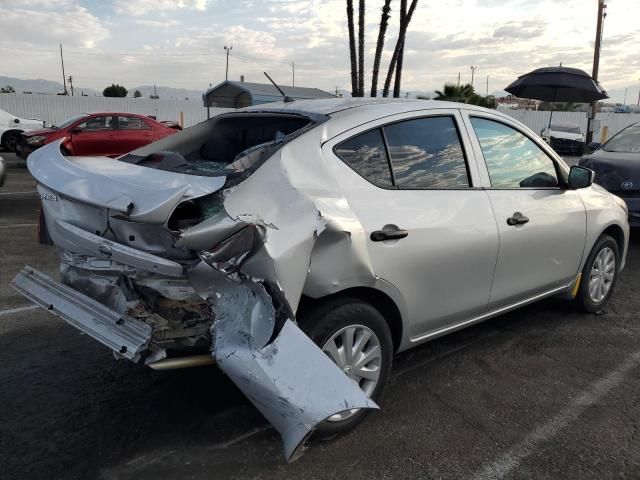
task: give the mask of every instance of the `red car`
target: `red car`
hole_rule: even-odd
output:
[[[69,155],[80,156],[102,156],[117,157],[145,145],[177,132],[176,128],[170,127],[143,115],[128,113],[111,113],[102,113],[84,114],[70,118],[58,126],[23,133],[16,147],[16,151],[21,158],[26,159],[31,152],[44,145],[59,139],[64,139],[63,148],[67,150]]]

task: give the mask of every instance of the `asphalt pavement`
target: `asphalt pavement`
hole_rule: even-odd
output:
[[[640,478],[640,235],[633,231],[627,265],[605,314],[598,316],[578,313],[568,301],[547,300],[437,340],[397,356],[381,408],[351,433],[326,442],[312,442],[303,457],[291,464],[285,463],[279,436],[216,366],[160,373],[125,361],[116,361],[105,348],[42,309],[34,308],[7,285],[25,263],[54,275],[57,263],[55,248],[36,244],[35,228],[38,199],[27,170],[17,165],[10,167],[6,186],[0,190],[0,457],[1,479],[81,479],[348,478],[430,478],[483,479],[574,478],[579,479]]]

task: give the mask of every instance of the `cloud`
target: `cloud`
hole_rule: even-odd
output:
[[[543,20],[538,20],[515,22],[510,22],[499,27],[494,30],[492,37],[496,39],[507,40],[526,40],[540,37],[545,32],[546,24]]]
[[[174,19],[158,20],[146,20],[148,19],[141,20],[139,19],[134,22],[139,25],[155,28],[166,28],[179,25],[180,21]]]
[[[41,47],[48,47],[62,43],[68,46],[85,47],[92,48],[96,43],[109,37],[109,30],[103,26],[99,19],[83,7],[70,4],[69,8],[59,11],[50,11],[18,9],[5,9],[0,17],[0,41],[5,41],[35,44]]]
[[[164,11],[172,11],[184,9],[189,9],[202,11],[206,10],[208,0],[116,0],[115,5],[115,9],[117,13],[121,14],[138,16],[151,14]]]

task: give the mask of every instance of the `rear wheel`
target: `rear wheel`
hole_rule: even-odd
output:
[[[374,401],[380,397],[390,372],[393,353],[393,345],[389,326],[379,311],[370,304],[351,298],[338,298],[322,304],[306,313],[300,321],[301,328],[329,357],[332,361]],[[369,411],[356,409],[342,412],[332,416],[318,426],[316,435],[323,438],[329,437],[348,431],[357,425]]]
[[[600,237],[594,246],[584,266],[576,301],[583,310],[590,313],[600,313],[608,302],[613,292],[617,278],[619,266],[619,251],[617,243],[611,236],[605,234]]]

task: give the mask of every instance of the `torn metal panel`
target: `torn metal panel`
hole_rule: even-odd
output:
[[[190,281],[202,296],[211,299],[216,316],[212,327],[213,355],[221,368],[282,436],[286,459],[291,462],[302,454],[305,442],[318,425],[333,415],[352,409],[378,409],[377,405],[350,379],[289,319],[285,319],[281,328],[277,327],[278,315],[271,296],[262,284],[244,278],[238,285],[201,262],[189,274]]]
[[[264,242],[263,249],[273,264],[272,274],[253,258],[248,259],[242,270],[249,276],[265,278],[278,285],[283,291],[292,310],[296,310],[307,276],[312,249],[319,234],[324,230],[326,222],[311,200],[291,186],[283,172],[279,152],[272,159],[260,167],[260,176],[252,176],[226,194],[224,206],[229,216],[247,223],[254,223],[265,227]]]
[[[140,354],[148,347],[152,331],[151,326],[110,309],[94,299],[80,293],[74,289],[56,282],[48,276],[27,266],[12,280],[12,286],[18,291],[35,303],[61,318],[109,348],[123,357],[135,362],[140,359]]]

